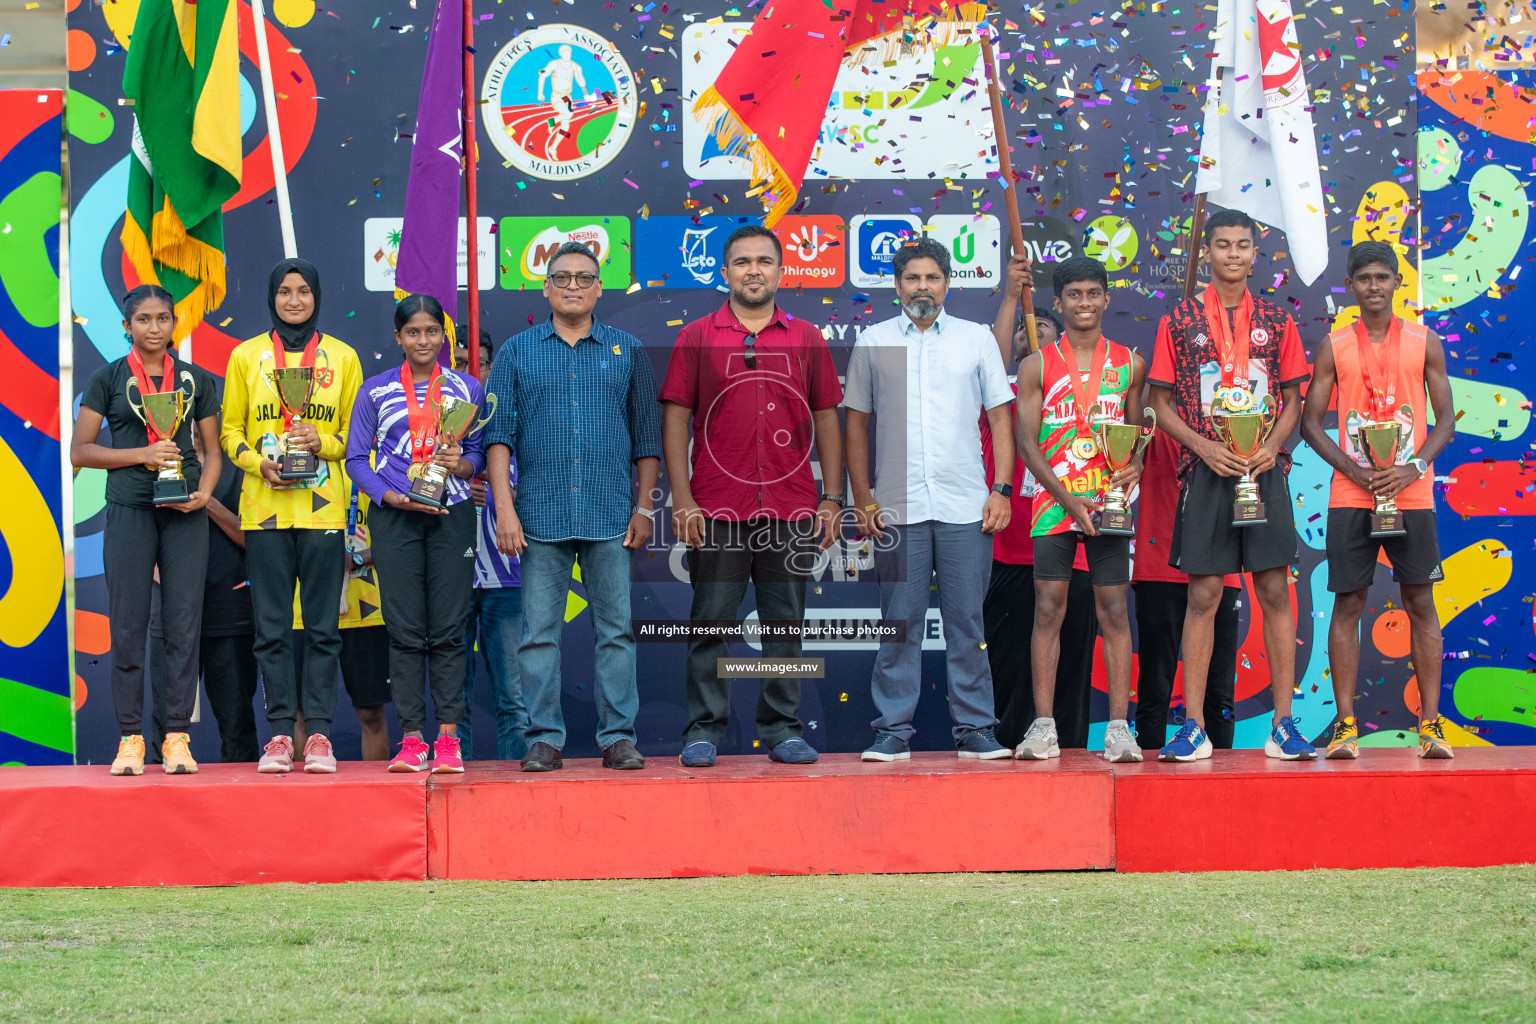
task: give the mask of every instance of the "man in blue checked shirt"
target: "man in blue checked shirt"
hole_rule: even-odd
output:
[[[622,770],[643,769],[644,759],[634,744],[638,699],[635,640],[630,617],[630,552],[642,546],[652,534],[653,499],[662,451],[655,376],[638,338],[597,322],[592,312],[602,292],[597,258],[586,245],[572,241],[561,245],[550,262],[543,290],[552,310],[551,319],[507,340],[499,349],[487,387],[499,403],[487,433],[488,471],[495,511],[497,548],[521,559],[524,622],[517,655],[528,713],[527,753],[520,762],[525,773],[559,770],[566,736],[561,705],[561,636],[573,564],[579,559],[595,630],[594,689],[604,767]],[[511,487],[511,461],[515,455],[519,480],[515,502]],[[638,467],[638,499],[633,497],[631,463]]]

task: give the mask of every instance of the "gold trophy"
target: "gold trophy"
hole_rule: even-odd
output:
[[[1349,409],[1346,421],[1348,434],[1358,451],[1374,471],[1404,464],[1414,433],[1414,415],[1411,406],[1404,404],[1399,411],[1408,421],[1405,427],[1394,419],[1386,422],[1368,421],[1354,409]],[[1406,536],[1404,521],[1393,496],[1376,496],[1371,521],[1370,537]]]
[[[1144,409],[1144,417],[1150,420],[1150,425],[1142,426],[1098,420],[1093,427],[1093,433],[1112,476],[1126,470],[1149,444],[1156,429],[1156,413],[1149,407]],[[1104,506],[1098,522],[1099,532],[1104,535],[1117,536],[1135,536],[1134,521],[1128,506],[1126,493],[1122,487],[1108,486],[1106,490]]]
[[[483,418],[476,420],[480,408],[473,402],[450,395],[442,395],[433,411],[437,432],[437,444],[457,443],[470,434],[479,431],[491,420],[496,407],[496,394],[486,395],[489,410]],[[447,508],[446,495],[448,471],[443,467],[431,461],[424,464],[413,463],[409,472],[413,480],[407,496],[411,500],[436,508]],[[441,393],[447,382],[446,378],[440,377],[428,391]]]
[[[187,382],[189,390],[184,392],[179,386],[170,391],[144,392],[136,376],[130,376],[125,385],[125,396],[132,410],[145,425],[152,441],[173,439],[195,396],[195,381],[189,371],[183,370],[180,379]],[[174,466],[158,470],[153,492],[153,504],[157,506],[187,502],[191,495],[179,462]],[[139,390],[141,401],[135,402],[132,396],[132,390]]]
[[[284,367],[276,366],[262,375],[264,380],[290,418],[290,423],[299,422],[328,366],[308,366]],[[318,455],[298,445],[285,434],[280,443],[281,453],[277,458],[279,479],[286,481],[307,481],[319,478]],[[273,360],[271,353],[261,352],[262,361]],[[324,349],[317,353],[324,359]]]
[[[1211,403],[1210,417],[1214,430],[1231,452],[1244,460],[1250,460],[1257,454],[1274,427],[1278,414],[1274,397],[1267,394],[1256,401],[1247,390],[1233,388],[1220,390]],[[1267,522],[1264,504],[1260,501],[1258,487],[1251,473],[1246,473],[1237,481],[1232,523],[1235,527],[1263,524]],[[1230,396],[1228,391],[1239,391],[1238,395]]]

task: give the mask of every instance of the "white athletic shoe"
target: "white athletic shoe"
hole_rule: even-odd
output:
[[[1059,757],[1058,734],[1054,721],[1038,718],[1033,721],[1019,745],[1015,748],[1014,758],[1024,760],[1043,760],[1054,757]]]
[[[1143,753],[1126,722],[1118,721],[1110,724],[1106,731],[1104,753],[1105,760],[1114,763],[1135,763],[1143,761]]]

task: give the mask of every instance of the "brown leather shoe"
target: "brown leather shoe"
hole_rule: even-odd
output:
[[[561,751],[546,743],[541,741],[533,744],[521,762],[521,772],[546,772],[560,769],[563,765]]]
[[[637,770],[644,769],[645,763],[644,758],[636,748],[633,742],[627,739],[622,739],[617,741],[604,750],[603,759],[603,766],[608,769],[621,770]]]

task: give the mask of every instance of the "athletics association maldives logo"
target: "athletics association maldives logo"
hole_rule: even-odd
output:
[[[557,24],[539,27],[520,34],[498,52],[485,77],[482,90],[487,130],[497,150],[518,170],[538,178],[558,181],[583,177],[603,167],[617,155],[628,140],[638,115],[635,79],[623,57],[604,38],[581,26]]]

